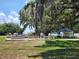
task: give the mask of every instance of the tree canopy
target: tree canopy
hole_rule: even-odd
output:
[[[57,31],[59,29],[64,27],[69,28],[76,32],[78,32],[79,28],[79,9],[78,4],[79,6],[79,0],[35,0],[34,2],[30,2],[23,7],[20,12],[20,19],[22,24],[23,22],[24,26],[25,26],[25,24],[33,26],[36,30],[36,33],[38,33],[42,32],[46,34],[47,36],[49,32],[53,31]],[[26,28],[28,26],[25,27],[23,28]]]
[[[12,23],[7,23],[3,24],[0,24],[0,35],[4,35],[9,33],[13,33],[11,34],[16,33],[20,33],[21,29],[20,26]]]

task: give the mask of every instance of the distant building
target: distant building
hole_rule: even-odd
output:
[[[60,37],[61,36],[62,38],[62,36],[65,37],[73,37],[74,35],[74,31],[67,28],[62,28],[64,29],[60,29],[58,32]]]

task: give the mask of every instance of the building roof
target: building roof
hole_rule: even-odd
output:
[[[64,29],[60,29],[59,32],[73,32],[73,31],[67,28],[62,28]]]

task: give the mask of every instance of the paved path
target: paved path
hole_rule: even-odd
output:
[[[19,40],[17,41],[22,40],[51,40],[48,38],[49,39],[43,38],[29,38],[17,39],[6,38],[6,40],[15,40],[13,41]],[[52,39],[55,40],[68,40],[66,41],[70,40],[74,41],[78,41],[79,39]]]

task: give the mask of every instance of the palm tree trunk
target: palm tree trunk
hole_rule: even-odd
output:
[[[40,35],[38,25],[37,19],[36,18],[35,25],[35,32],[38,37]]]

